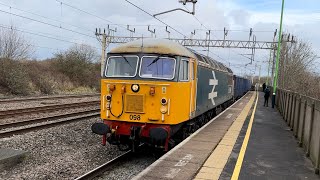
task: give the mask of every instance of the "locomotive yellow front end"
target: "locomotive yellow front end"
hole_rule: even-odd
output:
[[[196,63],[189,57],[171,46],[168,46],[167,41],[154,42],[154,41],[136,42],[128,43],[116,48],[109,53],[105,65],[104,76],[101,81],[101,118],[104,122],[92,124],[92,130],[97,134],[103,135],[103,145],[107,141],[111,144],[118,145],[121,150],[125,150],[129,148],[134,148],[142,142],[168,150],[169,138],[179,130],[179,125],[188,120],[194,115],[195,107],[194,92],[195,94],[195,78],[194,78]]]

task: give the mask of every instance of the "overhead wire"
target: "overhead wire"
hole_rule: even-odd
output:
[[[125,1],[134,6],[145,13],[161,22],[165,24],[166,26],[167,24],[162,21],[159,19],[155,17],[150,13],[140,7],[128,0],[125,0]],[[208,30],[206,31],[212,31],[194,15],[193,16],[198,22],[202,26]],[[209,50],[210,51],[206,50],[201,50],[204,51],[208,51],[208,53],[212,54],[217,57],[224,61],[226,61],[225,59],[214,53]],[[246,58],[249,58],[245,56],[238,53],[231,49],[232,51],[238,55],[240,55]],[[191,11],[185,6],[184,4],[184,8],[189,11]],[[180,33],[178,33],[184,36],[185,38],[186,36],[184,34]],[[167,25],[171,28],[174,30],[176,30],[171,27],[172,26]],[[270,32],[268,31],[258,31],[261,32]],[[240,30],[233,30],[236,31],[242,31]],[[213,33],[213,37],[214,35],[217,39],[217,35],[216,37]],[[250,31],[245,31],[248,32]],[[274,31],[269,31],[272,32]],[[224,31],[223,29],[222,31]]]
[[[50,26],[68,31],[82,35],[92,38],[96,38],[96,37],[70,29],[58,25],[53,24],[46,22],[33,18],[13,13],[11,11],[9,12],[2,10],[0,10],[0,12],[12,15],[18,17],[30,20],[39,23],[44,24]],[[0,2],[0,5],[2,5],[10,8],[10,10],[13,9],[19,10],[19,11],[27,13],[43,18],[53,21],[61,23],[70,25],[71,26],[79,28],[84,29],[84,28],[70,24],[54,19],[44,16],[28,11],[23,10],[6,4]],[[105,21],[111,23],[110,25],[116,25],[118,26],[126,29],[127,28],[123,26],[125,25],[118,24],[114,24],[113,22],[89,12],[76,7],[67,3],[57,0],[56,1],[58,2],[69,7],[95,17]],[[42,35],[46,33],[41,33],[43,34],[23,30],[15,28],[15,30],[19,31],[20,32],[39,36],[56,40],[69,43],[78,44],[80,43],[78,43],[63,39],[55,37],[44,35]],[[154,25],[153,26],[165,27],[166,26]],[[147,25],[134,25],[137,26],[149,26]],[[10,27],[1,26],[1,27],[10,29],[8,28]]]
[[[60,26],[45,22],[32,18],[20,15],[13,13],[8,12],[6,11],[0,10],[0,12],[7,13],[5,14],[10,14],[18,17],[30,20],[36,22],[44,24],[50,26],[60,29],[61,29],[71,32],[85,36],[92,38],[94,38],[95,40],[96,37],[76,31],[66,28]]]
[[[197,18],[195,14],[193,14],[193,16],[200,24],[200,25],[204,27],[208,30],[210,29],[208,28]],[[190,12],[190,10],[185,6],[187,5],[183,5],[186,10]]]
[[[157,20],[163,24],[167,26],[176,32],[181,35],[185,38],[187,36],[185,35],[176,29],[172,27],[172,26],[168,24],[156,17],[155,17],[150,13],[140,7],[128,0],[124,0],[135,7],[140,10],[147,14],[153,18]]]
[[[208,49],[202,50],[196,50],[199,51],[205,51],[212,54],[222,60],[225,60],[218,55],[210,51],[208,47]],[[201,26],[202,27],[206,27],[204,28],[208,29],[195,15],[196,14],[192,14],[192,15],[195,19],[197,22],[198,20],[198,22]],[[183,6],[186,10],[190,12],[190,11],[184,4]]]
[[[6,13],[12,15],[26,19],[40,23],[55,27],[55,28],[64,29],[64,30],[79,34],[92,38],[97,38],[94,36],[90,36],[90,35],[79,32],[59,26],[49,23],[45,22],[35,19],[20,15],[5,11],[0,10],[0,12]],[[114,24],[113,22],[94,14],[64,2],[63,2],[59,0],[55,0],[59,3],[82,12],[100,19],[106,22],[111,23],[110,25],[116,25],[123,28],[128,29],[121,24]],[[155,17],[151,14],[145,10],[136,5],[130,1],[128,0],[124,0],[139,9],[150,16],[154,18],[163,24],[167,26],[186,38],[186,36],[185,35],[171,26],[159,19]],[[53,39],[70,43],[77,44],[79,44],[74,42],[53,37],[25,31],[21,30],[18,30],[18,31],[30,34],[36,35]],[[21,10],[19,11],[25,12],[44,18],[52,20],[58,22],[64,23],[64,22],[57,20],[52,19],[38,14],[26,11],[7,5],[4,4],[0,2],[0,4],[7,6],[14,9]],[[201,25],[202,26],[208,30],[209,30],[194,14],[193,16]],[[220,56],[210,51],[208,52],[212,54],[223,60]],[[250,31],[236,30],[228,30],[231,31],[237,31],[248,32]],[[166,26],[155,25],[154,26],[164,27]],[[134,25],[137,26],[148,26],[146,25]],[[215,31],[219,31],[221,30],[217,30]],[[265,31],[265,32],[269,32],[269,31]],[[247,58],[249,57],[243,56]],[[272,31],[270,31],[270,32],[274,32]],[[73,26],[76,27],[78,26]]]
[[[75,6],[64,2],[59,0],[54,0],[64,5],[76,10],[84,13],[97,18],[104,21],[109,23],[109,25],[115,25],[125,29],[127,29],[127,27],[121,24],[116,24],[109,20],[104,18],[92,13],[85,10],[79,8]]]
[[[237,52],[231,48],[229,48],[229,53],[231,51],[237,55],[238,55],[246,58],[250,60],[252,59],[248,57]],[[212,35],[218,39],[218,37],[214,34]],[[226,30],[222,30],[223,32]],[[210,29],[210,31],[211,31],[211,30]],[[228,29],[228,31],[229,31],[229,30]],[[249,32],[249,31],[248,30],[248,32]]]
[[[18,29],[19,28],[14,28],[3,25],[0,24],[0,27],[13,30],[27,34],[35,35],[38,36],[46,38],[55,40],[59,41],[73,44],[77,45],[81,45],[81,44],[76,42],[70,41],[67,40],[54,37],[41,34],[37,33],[24,30]],[[96,49],[100,50],[100,49],[91,45],[88,45]]]
[[[50,20],[62,23],[67,24],[71,26],[73,26],[79,28],[84,29],[84,28],[70,24],[66,23],[65,22],[54,19],[44,16],[43,16],[39,14],[34,13],[29,11],[21,10],[23,9],[16,8],[12,6],[4,4],[1,2],[0,1],[0,5],[6,6],[11,8],[14,9],[18,10],[22,12],[28,13],[34,15]],[[37,32],[35,33],[47,34],[51,35],[53,34],[42,32]],[[85,30],[93,32],[90,30],[86,29]],[[61,37],[63,36],[58,36]],[[65,38],[67,37],[62,37]],[[78,39],[73,39],[76,40]]]
[[[126,28],[127,25],[132,26],[139,27],[143,26],[145,27],[149,26],[160,27],[167,27],[163,25],[151,24],[117,24],[104,18],[98,16],[94,14],[69,4],[58,0],[55,1],[59,2],[62,3],[62,4],[87,14],[93,16],[102,20],[111,23],[108,25],[114,25]],[[65,22],[52,18],[45,16],[29,11],[24,10],[4,3],[0,1],[0,5],[2,5],[11,8],[9,9],[13,9],[30,14],[43,18],[53,21],[61,23],[80,29],[90,32],[92,32],[92,30],[79,26]]]
[[[111,21],[94,14],[69,4],[58,0],[54,0],[76,10],[80,11],[87,14],[95,17],[104,21],[109,22],[108,24],[111,25],[119,26],[123,28],[126,28],[127,25],[131,26],[140,27],[154,26],[155,27],[166,27],[165,25],[151,24],[124,24],[114,23]],[[4,3],[0,1],[0,5],[2,5],[11,8],[9,9],[13,9],[30,14],[43,18],[53,21],[65,24],[76,28],[84,30],[90,32],[92,32],[93,31],[84,27],[79,26],[62,21],[52,18],[45,16],[29,11],[24,10],[10,5]]]
[[[40,46],[38,45],[28,44],[33,47],[47,49],[56,50],[57,52],[58,48],[49,47],[45,46]],[[2,25],[0,25],[1,28],[4,28],[18,31],[24,33],[31,34],[31,33],[21,30],[19,30],[15,28],[10,27],[6,27]],[[35,35],[34,33],[33,35]]]
[[[56,48],[48,47],[44,46],[32,45],[33,44],[29,45],[37,48],[41,48],[54,50],[58,51],[58,49]]]
[[[0,5],[2,5],[11,8],[9,9],[13,9],[23,12],[37,16],[45,19],[61,23],[74,27],[80,29],[84,30],[90,32],[88,31],[92,32],[92,30],[86,29],[86,28],[75,25],[68,23],[55,19],[44,16],[33,12],[28,11],[15,7],[14,7],[10,5],[5,4],[1,2],[0,1]]]
[[[73,5],[67,3],[60,0],[54,0],[57,2],[62,3],[62,4],[67,6],[71,8],[84,13],[97,18],[106,22],[108,22],[108,25],[112,25],[121,27],[122,28],[127,30],[127,25],[131,26],[135,26],[137,27],[142,26],[146,27],[149,26],[162,27],[166,27],[167,25],[148,24],[125,24],[115,23],[109,20],[95,14],[88,11],[82,9]]]
[[[208,47],[208,50],[203,50],[201,51],[206,51],[211,54],[215,56],[224,61],[227,61],[225,59],[221,57],[217,54],[210,51]],[[196,20],[197,21],[199,22],[201,26],[205,28],[209,31],[209,28],[208,27],[203,24],[205,23],[203,23],[197,18],[195,14],[193,14],[193,16]],[[186,10],[189,11],[191,11],[184,5],[183,5]]]
[[[101,20],[107,22],[108,26],[109,25],[117,26],[126,30],[128,30],[127,27],[128,25],[130,26],[134,26],[136,27],[141,26],[139,27],[143,26],[146,27],[150,26],[161,27],[165,27],[167,26],[156,25],[152,25],[148,24],[150,25],[139,24],[123,24],[115,23],[109,20],[95,14],[88,11],[84,10],[80,8],[70,4],[62,1],[60,0],[55,0],[55,1],[60,3],[62,5],[68,6],[68,7],[76,10],[86,14],[92,16]]]
[[[207,29],[196,29],[194,30],[203,31],[207,31],[209,30],[215,32],[222,32],[225,30],[223,29],[209,29],[205,28]],[[251,31],[249,30],[233,29],[228,29],[228,31],[237,32],[247,32],[247,33]],[[254,30],[251,32],[262,33],[266,33],[273,32],[275,31],[267,30]]]
[[[16,16],[33,21],[51,26],[68,31],[86,36],[92,38],[94,38],[94,36],[90,36],[90,35],[79,32],[69,29],[62,27],[60,23],[60,26],[45,22],[32,18],[16,14],[12,13],[11,10],[12,9],[14,9],[22,12],[31,14],[45,19],[61,23],[80,29],[87,31],[92,31],[83,27],[78,26],[68,23],[55,19],[51,18],[32,12],[28,11],[2,3],[1,1],[0,4],[1,5],[2,5],[10,8],[10,13],[5,11],[0,10],[1,12]],[[52,35],[52,34],[40,32],[32,32],[14,28],[11,25],[10,29],[13,29],[20,32],[28,34],[35,35],[39,36],[56,40],[69,43],[80,45],[80,44],[73,41],[71,41],[55,37],[52,37]],[[58,50],[50,47],[49,47],[33,45],[30,45],[34,47],[43,48],[56,50]],[[51,35],[51,36],[44,35],[42,34],[47,34]],[[0,26],[4,28],[10,28],[8,27]],[[97,49],[99,49],[93,46],[91,46]]]
[[[214,55],[224,61],[225,61],[225,59],[216,54],[211,51],[208,52]]]

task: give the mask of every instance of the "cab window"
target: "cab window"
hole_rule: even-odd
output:
[[[179,76],[179,80],[182,81],[188,81],[189,79],[189,61],[188,61],[184,59],[183,59],[179,62],[181,62],[180,65]]]
[[[108,58],[106,65],[105,76],[108,77],[132,77],[136,76],[137,71],[138,57],[139,56],[112,56]]]
[[[141,61],[140,74],[139,72],[140,77],[145,78],[165,79],[173,79],[174,77],[175,71],[175,67],[176,61],[174,58],[155,56],[144,56]]]

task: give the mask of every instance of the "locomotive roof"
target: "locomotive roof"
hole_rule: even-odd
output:
[[[212,58],[208,56],[206,56],[195,51],[196,50],[191,49],[187,48],[196,55],[198,60],[201,62],[208,64],[209,66],[219,70],[231,73],[233,73],[233,71],[222,63],[218,61],[217,61]]]
[[[110,53],[136,53],[140,52],[149,53],[162,54],[166,54],[182,56],[196,58],[195,55],[186,48],[178,43],[175,42],[167,39],[163,39],[146,38],[142,40],[142,39],[129,42],[121,45],[111,50]]]
[[[146,39],[141,39],[122,44],[114,48],[109,52],[112,53],[139,53],[141,52],[146,53],[163,54],[176,55],[180,56],[189,57],[199,60],[199,64],[205,65],[212,68],[227,72],[232,73],[232,70],[220,62],[213,59],[207,56],[203,55],[199,53],[194,50],[187,48],[178,43],[171,40],[166,39],[144,38]]]

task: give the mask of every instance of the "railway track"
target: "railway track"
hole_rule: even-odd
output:
[[[15,116],[28,114],[35,113],[48,112],[57,110],[61,110],[67,108],[72,108],[88,106],[95,105],[99,105],[100,101],[99,100],[96,100],[92,101],[80,102],[74,103],[62,104],[54,105],[50,105],[35,107],[27,108],[15,109],[0,111],[0,119],[2,118],[11,117]]]
[[[74,180],[90,180],[100,176],[104,174],[104,172],[108,171],[109,170],[114,168],[112,167],[122,164],[129,160],[128,159],[132,158],[133,154],[134,153],[130,150],[123,154],[109,161],[94,169],[79,177]]]
[[[42,118],[39,118],[25,121],[12,123],[4,124],[0,125],[0,138],[9,137],[14,135],[21,134],[33,131],[35,131],[60,125],[69,123],[86,119],[88,118],[99,117],[100,113],[98,108],[94,110],[85,111],[74,113],[72,113],[54,116]],[[72,117],[72,118],[55,121],[54,120],[65,118],[69,118],[67,117]],[[22,127],[24,128],[13,129],[11,129],[15,127]],[[10,129],[8,130],[1,131],[4,129]],[[24,125],[28,125],[27,127],[23,127]],[[47,122],[48,123],[43,123],[43,122]],[[44,124],[39,124],[42,123]]]
[[[98,113],[100,110],[100,108],[98,108],[96,109],[72,113],[65,114],[52,116],[42,118],[38,118],[22,121],[14,122],[12,123],[0,124],[0,130],[17,127],[28,125],[45,122],[47,121],[51,121],[59,119],[66,118],[83,115],[94,113]]]
[[[15,99],[0,99],[0,104],[5,103],[23,102],[34,101],[50,100],[61,99],[77,98],[90,97],[97,97],[101,94],[84,94],[80,95],[70,95],[58,96],[42,97],[23,98]]]

